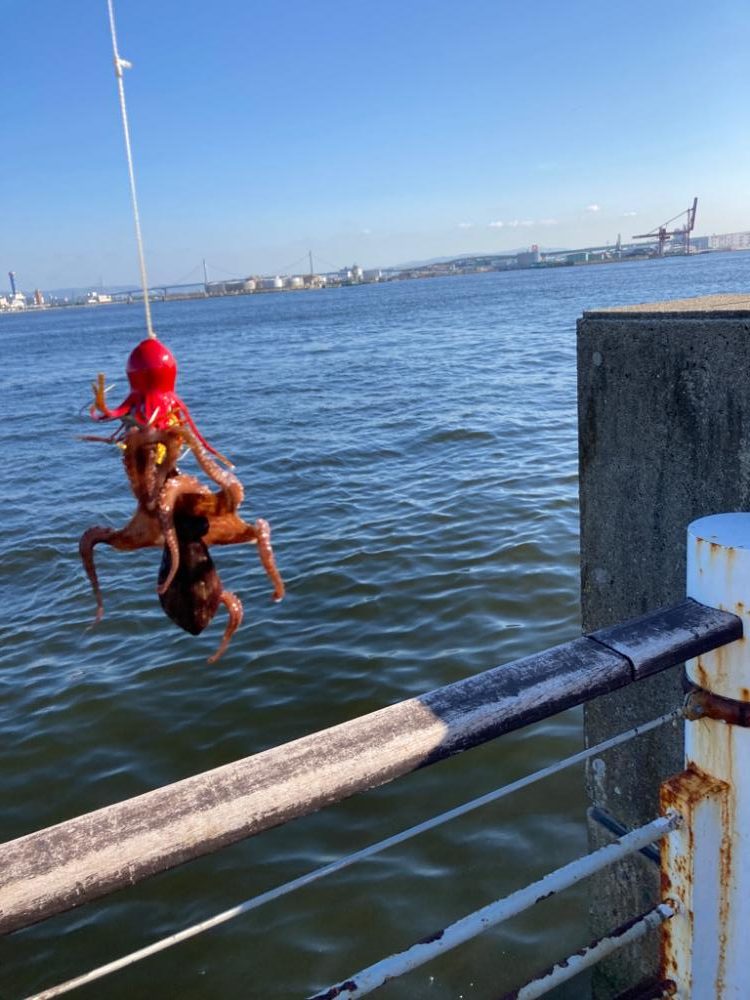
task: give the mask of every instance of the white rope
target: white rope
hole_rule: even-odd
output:
[[[115,71],[117,81],[127,160],[132,204],[143,294],[146,324],[148,337],[153,339],[157,338],[152,325],[144,251],[137,197],[135,177],[123,79],[123,70],[132,68],[132,63],[120,57],[117,44],[113,0],[107,0],[113,51]]]
[[[241,915],[365,859],[490,803],[498,800],[668,723],[683,717],[681,708],[617,735],[524,777],[458,806],[271,889],[222,912],[74,978],[27,997],[26,1000],[50,1000],[122,969],[223,924]]]

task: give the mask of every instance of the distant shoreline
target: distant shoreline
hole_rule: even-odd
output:
[[[561,268],[667,260],[678,258],[695,258],[724,253],[741,253],[748,248],[699,250],[686,254],[672,253],[660,257],[653,254],[594,255],[581,259],[538,261],[522,264],[505,262],[513,258],[504,258],[504,264],[490,263],[492,258],[465,258],[448,263],[433,264],[422,267],[405,269],[401,272],[384,274],[376,279],[330,281],[323,284],[268,288],[255,287],[251,289],[226,288],[226,283],[211,283],[210,291],[169,292],[169,286],[160,286],[156,293],[149,295],[149,302],[172,301],[196,301],[231,297],[284,294],[374,285],[442,277],[453,277],[489,273],[513,273],[530,270],[536,271],[557,270]],[[107,293],[108,301],[87,302],[82,300],[45,302],[40,305],[29,305],[24,308],[0,308],[0,315],[25,315],[57,309],[93,309],[116,305],[143,305],[142,293],[134,291]],[[576,251],[567,251],[567,255],[575,258]]]

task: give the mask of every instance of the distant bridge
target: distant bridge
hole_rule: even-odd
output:
[[[192,283],[159,285],[148,288],[149,299],[166,299],[170,293],[180,292],[184,294],[194,293],[199,294],[205,292],[205,286],[203,282],[194,282]],[[139,287],[130,289],[106,292],[112,297],[113,301],[126,302],[142,300],[144,291]]]

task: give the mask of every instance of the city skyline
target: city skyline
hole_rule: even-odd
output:
[[[609,243],[648,231],[700,198],[696,234],[750,228],[745,182],[750,152],[743,102],[750,76],[746,58],[750,12],[736,0],[649,5],[639,0],[617,10],[583,0],[564,10],[549,1],[525,12],[508,3],[470,0],[458,12],[442,0],[362,7],[321,2],[312,9],[293,1],[283,11],[227,0],[210,11],[195,2],[120,0],[117,7],[121,54],[135,64],[126,81],[150,282],[176,282],[206,257],[228,274],[279,273],[311,249],[322,271],[354,262],[373,268],[465,253],[501,253],[530,243],[572,247]],[[6,46],[0,76],[11,99],[4,109],[0,141],[3,194],[0,263],[27,288],[135,284],[137,265],[105,2],[77,0],[61,5],[42,0],[2,10]]]

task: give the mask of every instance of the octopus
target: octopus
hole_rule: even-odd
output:
[[[215,653],[208,659],[209,664],[216,662],[225,650],[232,636],[242,621],[243,609],[239,598],[223,588],[208,548],[202,538],[208,532],[209,523],[207,517],[184,515],[175,518],[179,552],[179,564],[175,573],[171,573],[173,564],[170,549],[165,545],[158,579],[161,587],[171,575],[171,583],[159,593],[161,605],[169,617],[182,628],[194,635],[200,634],[213,618],[220,604],[224,603],[229,614],[229,620],[221,644]]]
[[[95,382],[91,416],[97,420],[119,419],[122,424],[110,438],[86,438],[117,444],[122,450],[124,469],[137,504],[134,514],[122,529],[94,525],[83,533],[78,546],[96,601],[96,622],[103,617],[103,599],[94,560],[95,545],[106,544],[121,552],[160,546],[164,547],[156,590],[166,614],[183,629],[197,636],[212,620],[220,605],[226,606],[229,617],[223,639],[209,662],[214,662],[223,654],[244,615],[239,597],[224,589],[209,551],[211,545],[256,544],[261,562],[273,585],[272,600],[281,601],[286,590],[274,559],[269,522],[259,517],[253,525],[243,520],[237,512],[244,498],[244,487],[223,457],[202,438],[184,404],[174,392],[177,365],[169,349],[155,339],[143,341],[129,357],[127,372],[132,391],[122,405],[112,410],[107,407],[103,375]],[[180,470],[177,464],[184,449],[192,453],[200,469],[217,489]]]

